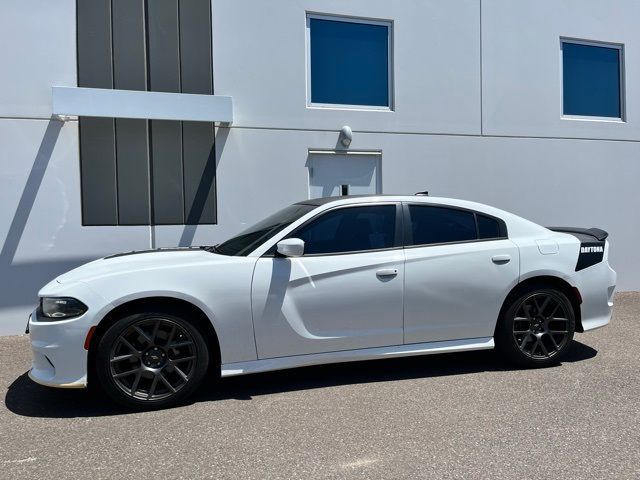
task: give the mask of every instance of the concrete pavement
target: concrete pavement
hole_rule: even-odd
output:
[[[577,336],[575,347],[563,366],[538,370],[511,370],[491,351],[315,367],[223,380],[220,390],[204,389],[188,406],[162,411],[130,414],[116,409],[105,400],[84,391],[55,390],[35,385],[25,376],[31,360],[27,337],[0,337],[0,392],[4,403],[0,408],[0,478],[40,479],[87,478],[240,478],[244,479],[379,478],[442,478],[631,479],[640,477],[640,293],[618,294],[613,321],[609,327]]]

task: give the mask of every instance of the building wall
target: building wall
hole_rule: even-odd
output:
[[[636,187],[640,172],[640,38],[637,22],[640,5],[633,0],[609,3],[592,0],[533,1],[487,0],[428,1],[340,0],[212,0],[214,93],[234,96],[234,125],[216,129],[217,190],[218,225],[82,227],[77,121],[62,122],[51,119],[51,85],[76,86],[75,0],[5,0],[0,7],[0,43],[11,48],[0,49],[0,198],[0,335],[21,333],[39,287],[57,275],[81,263],[113,252],[162,246],[216,243],[278,208],[308,196],[308,150],[336,148],[339,128],[348,124],[355,132],[350,150],[381,150],[383,193],[410,193],[426,189],[435,195],[458,197],[495,205],[545,225],[596,226],[609,230],[612,247],[610,261],[618,273],[620,290],[640,290],[640,258],[635,252],[635,240],[640,234],[640,197]],[[305,12],[313,12],[392,20],[393,24],[394,111],[306,108]],[[624,43],[626,86],[626,123],[560,119],[560,36]]]

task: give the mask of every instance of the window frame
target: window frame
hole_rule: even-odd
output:
[[[625,79],[625,65],[624,44],[620,43],[590,40],[567,37],[560,37],[559,63],[560,81],[560,105],[561,119],[566,120],[589,121],[620,123],[626,123],[626,102]],[[619,72],[619,99],[620,117],[615,117],[564,114],[564,106],[564,44],[571,44],[614,49],[618,50]]]
[[[393,41],[394,21],[381,19],[312,12],[307,11],[305,21],[305,42],[306,70],[305,74],[306,80],[306,109],[360,110],[386,112],[394,112],[394,85],[393,78],[394,68]],[[387,71],[388,93],[388,106],[364,105],[343,104],[337,103],[316,103],[312,102],[311,68],[311,19],[316,19],[361,24],[384,26],[388,28],[388,40],[387,44],[388,60]]]
[[[344,209],[377,206],[395,206],[395,225],[393,246],[384,248],[348,251],[342,252],[308,254],[304,252],[301,258],[321,257],[330,256],[358,254],[396,250],[403,249],[403,227],[404,217],[401,203],[392,201],[382,201],[380,202],[370,202],[335,206],[322,211],[313,216],[294,228],[291,232],[286,234],[275,243],[262,257],[277,257],[276,253],[277,243],[282,240],[292,238],[297,238],[296,233],[310,223],[331,212]]]
[[[475,243],[508,239],[508,232],[506,222],[500,218],[493,215],[466,208],[444,204],[438,204],[418,202],[403,202],[403,248],[407,249],[459,244]],[[413,235],[411,224],[410,206],[441,208],[456,210],[473,214],[476,233],[476,238],[471,240],[467,240],[444,242],[412,245]],[[501,234],[499,237],[485,238],[480,238],[478,222],[478,215],[482,215],[498,222],[499,230]]]

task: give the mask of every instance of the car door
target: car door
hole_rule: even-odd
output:
[[[275,255],[261,257],[256,264],[252,286],[252,304],[256,345],[259,358],[267,358],[403,344],[403,299],[404,255],[400,239],[401,205],[397,203],[382,203],[339,207],[321,213],[289,235],[288,238],[300,238],[305,241],[305,254],[300,257],[281,258]]]
[[[468,210],[431,205],[405,204],[405,301],[404,316],[405,344],[493,336],[496,322],[503,301],[507,294],[517,282],[519,273],[519,258],[517,246],[508,239],[504,222],[496,218]]]

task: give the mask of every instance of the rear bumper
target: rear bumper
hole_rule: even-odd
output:
[[[613,301],[617,277],[616,273],[609,265],[607,261],[605,261],[577,272],[576,279],[576,284],[581,294],[583,301],[581,308],[582,325],[585,332],[600,328],[609,324],[611,319],[613,307]]]

